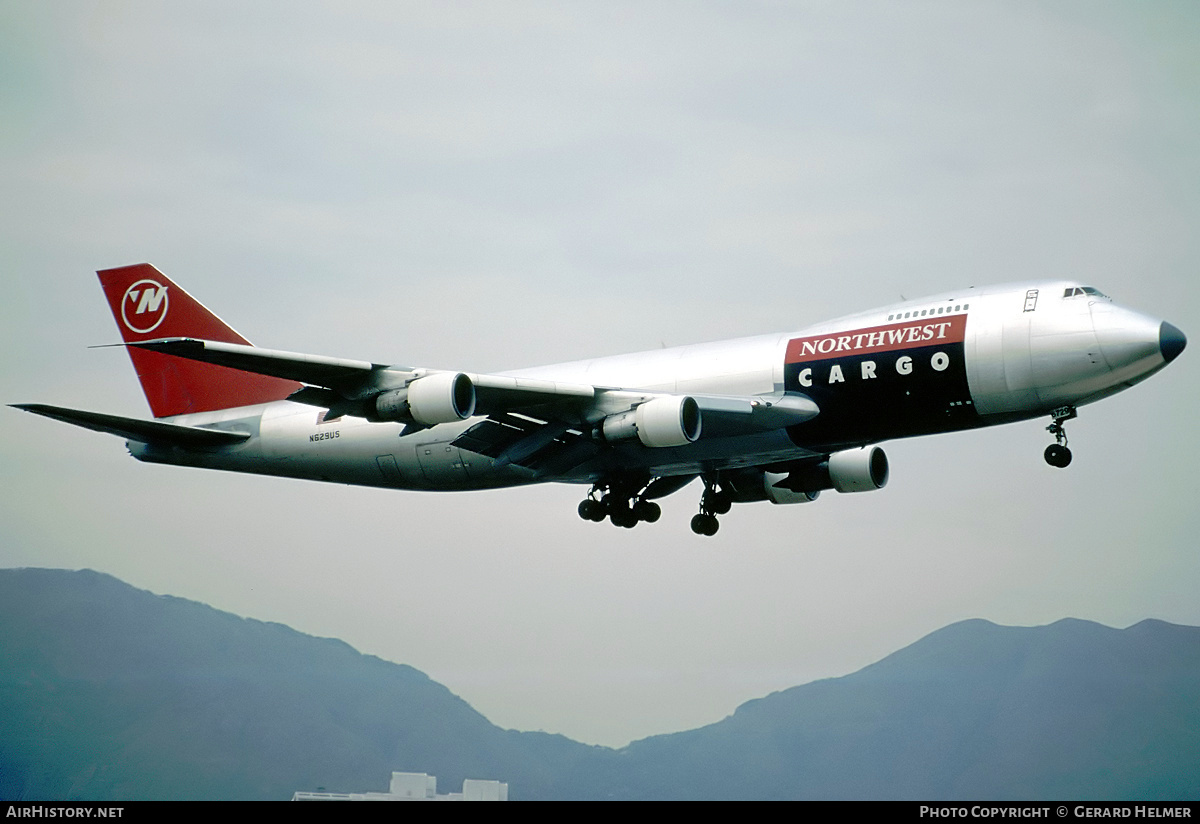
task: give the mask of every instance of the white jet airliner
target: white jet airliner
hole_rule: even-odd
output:
[[[479,374],[398,366],[256,348],[152,266],[140,264],[97,273],[156,420],[150,421],[37,404],[17,408],[125,438],[132,456],[144,461],[401,489],[452,490],[492,488],[551,481],[592,485],[578,509],[581,518],[629,527],[659,519],[658,499],[700,477],[705,488],[691,529],[710,536],[733,503],[769,500],[775,504],[812,502],[824,488],[851,493],[882,488],[890,470],[878,442],[1049,416],[1055,442],[1044,451],[1047,463],[1064,468],[1071,460],[1063,424],[1082,406],[1130,387],[1161,369],[1181,353],[1187,340],[1175,326],[1119,306],[1095,288],[1067,281],[971,288],[863,312],[793,332],[679,347],[493,374]]]

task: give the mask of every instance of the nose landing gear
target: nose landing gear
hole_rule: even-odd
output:
[[[1078,417],[1075,407],[1067,406],[1052,411],[1053,423],[1046,428],[1056,438],[1056,443],[1047,447],[1044,452],[1044,458],[1049,465],[1058,468],[1065,468],[1071,463],[1072,454],[1067,445],[1067,437],[1064,425],[1065,421]]]

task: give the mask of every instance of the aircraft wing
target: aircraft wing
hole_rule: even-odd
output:
[[[293,380],[312,385],[333,388],[360,383],[383,371],[388,371],[389,367],[369,362],[264,349],[249,345],[185,338],[171,338],[128,344],[132,348],[142,349],[269,376]]]
[[[414,379],[431,374],[432,370],[390,366],[363,361],[264,349],[254,346],[185,338],[175,338],[128,344],[133,347],[265,375],[298,381],[308,385],[291,399],[323,407],[338,403],[339,398],[319,391],[323,389],[333,392],[343,400],[360,400],[390,389],[401,388]],[[467,374],[474,387],[480,414],[537,406],[569,399],[588,401],[594,398],[595,388],[589,385],[489,375]]]
[[[550,476],[563,473],[598,454],[601,448],[597,441],[585,436],[586,426],[576,425],[539,411],[495,413],[468,429],[453,442],[455,446],[490,457],[500,466],[515,464],[533,470],[536,476]],[[692,395],[702,414],[704,434],[709,437],[731,436],[784,427],[814,417],[818,411],[814,403],[805,397],[789,395],[748,398],[733,396]],[[608,393],[604,390],[597,390],[601,398]]]
[[[562,473],[598,455],[602,446],[593,439],[585,437],[582,430],[548,415],[543,417],[517,413],[497,413],[472,426],[452,442],[454,446],[492,458],[498,468],[510,464],[522,466],[533,471],[536,476],[551,476]]]
[[[731,436],[788,427],[808,420],[819,415],[819,408],[815,402],[805,395],[794,393],[781,393],[751,396],[713,395],[690,393],[702,413],[705,436]]]
[[[594,429],[613,416],[629,416],[636,407],[649,401],[669,406],[695,403],[705,437],[726,437],[778,429],[806,421],[820,413],[816,403],[806,396],[794,393],[751,396],[692,394],[687,395],[497,375],[454,373],[263,349],[247,345],[186,338],[174,338],[128,344],[133,347],[303,383],[304,387],[289,399],[329,409],[331,415],[352,414],[379,420],[405,420],[378,415],[374,399],[411,386],[431,376],[469,380],[474,404],[455,419],[477,416],[488,418],[467,429],[454,444],[492,458],[502,465],[514,463],[547,475],[595,456],[602,444],[593,437]],[[685,442],[656,443],[642,439],[647,446],[681,445]],[[423,426],[452,421],[448,418],[423,422]],[[635,431],[627,426],[620,431],[627,437]]]
[[[150,421],[40,404],[12,404],[15,408],[85,428],[115,435],[139,442],[179,446],[189,448],[217,447],[239,443],[251,437],[248,433],[219,430],[154,421]]]

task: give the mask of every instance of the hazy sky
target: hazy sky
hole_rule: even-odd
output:
[[[859,309],[972,284],[1069,275],[1200,337],[1200,3],[1186,2],[582,3],[0,2],[0,372],[4,402],[44,402],[149,417],[124,351],[85,348],[119,339],[93,270],[149,260],[263,347],[479,372],[792,328]],[[971,617],[1033,625],[1072,616],[1122,627],[1149,617],[1200,625],[1200,516],[1194,498],[1200,353],[1190,351],[1148,383],[1084,410],[1068,427],[1076,461],[1064,472],[1044,465],[1045,421],[889,444],[891,484],[879,493],[823,496],[815,506],[738,505],[712,540],[690,533],[698,485],[665,500],[662,521],[628,530],[582,522],[574,512],[584,490],[567,486],[456,494],[394,492],[137,464],[119,439],[0,409],[0,566],[91,567],[143,587],[324,636],[429,673],[499,724],[610,744],[713,722],[768,691],[852,671],[950,622]]]

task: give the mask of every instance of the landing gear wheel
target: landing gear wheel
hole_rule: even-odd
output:
[[[661,516],[661,509],[659,505],[650,501],[638,500],[633,504],[633,513],[638,520],[650,523],[658,521]]]
[[[578,514],[582,519],[595,522],[603,521],[606,516],[606,508],[602,502],[589,498],[580,503],[578,509]]]
[[[608,519],[615,527],[631,528],[642,522],[656,522],[661,516],[661,509],[658,504],[646,500],[642,497],[654,481],[650,476],[623,475],[603,478],[595,482],[586,497],[578,506],[578,514],[583,519],[598,522]]]
[[[691,518],[691,528],[693,532],[699,535],[711,536],[715,535],[719,528],[719,522],[715,516],[699,513]]]
[[[712,491],[705,494],[702,504],[703,508],[715,515],[721,515],[726,514],[732,509],[732,502],[729,496],[723,492]]]
[[[715,535],[719,528],[719,523],[716,515],[728,513],[732,506],[732,500],[728,493],[718,487],[717,477],[712,476],[703,476],[705,488],[700,501],[700,512],[691,519],[691,529],[695,534],[709,536]]]
[[[1064,425],[1066,421],[1077,417],[1077,413],[1074,407],[1067,406],[1056,409],[1052,413],[1052,424],[1046,428],[1055,438],[1056,444],[1047,447],[1044,453],[1044,457],[1047,463],[1057,468],[1065,468],[1071,463],[1072,457],[1071,451],[1067,446],[1067,437]]]
[[[1044,453],[1044,457],[1047,463],[1052,466],[1058,468],[1065,468],[1071,463],[1072,457],[1072,453],[1068,447],[1056,444],[1047,447]]]
[[[638,522],[638,517],[631,508],[625,507],[617,507],[610,513],[609,518],[615,526],[626,528],[632,528],[636,526]]]

